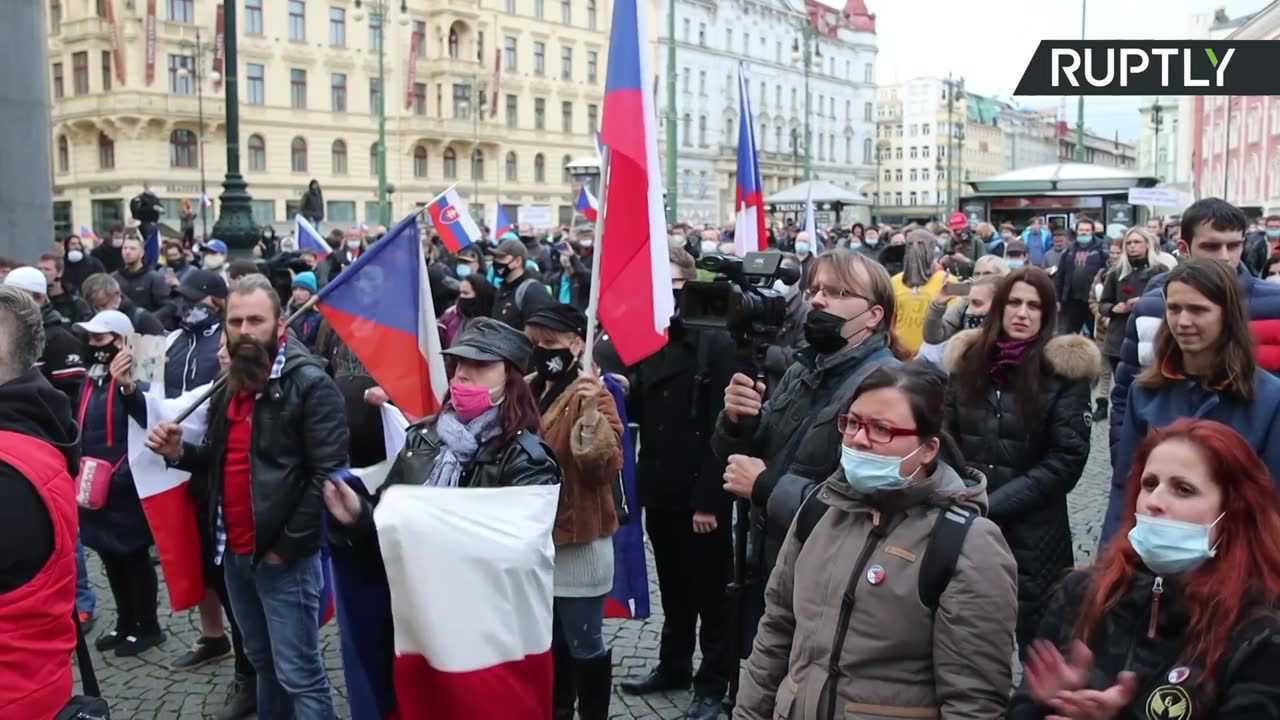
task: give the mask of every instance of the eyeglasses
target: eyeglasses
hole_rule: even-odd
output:
[[[877,444],[889,443],[896,437],[915,437],[918,433],[918,428],[906,428],[896,427],[883,422],[873,420],[869,421],[853,414],[838,415],[837,422],[837,429],[842,435],[853,436],[857,434],[860,429],[865,432],[870,442]]]
[[[852,298],[860,298],[871,304],[871,300],[853,290],[841,288],[822,286],[820,285],[812,287],[805,291],[804,296],[805,300],[810,301],[820,294],[830,300],[840,300]]]

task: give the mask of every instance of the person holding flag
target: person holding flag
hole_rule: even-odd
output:
[[[497,240],[515,229],[515,224],[511,222],[501,202],[495,203],[495,218],[490,233],[491,243],[496,244]]]
[[[266,277],[252,274],[234,282],[229,291],[226,318],[229,364],[226,383],[209,400],[208,431],[201,446],[184,443],[180,425],[164,421],[153,427],[146,444],[171,466],[192,473],[192,494],[205,505],[202,533],[214,551],[214,561],[223,567],[232,607],[243,632],[246,652],[258,676],[258,712],[263,718],[292,717],[303,720],[333,718],[333,702],[320,653],[318,623],[324,581],[320,549],[324,530],[322,488],[330,476],[347,466],[348,435],[340,394],[319,360],[285,330],[281,301]]]

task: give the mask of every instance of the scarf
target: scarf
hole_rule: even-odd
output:
[[[1002,336],[996,340],[994,356],[989,368],[989,374],[994,383],[998,386],[1002,386],[1016,373],[1017,369],[1022,363],[1028,349],[1034,345],[1039,338],[1035,337],[1019,340]]]
[[[436,424],[436,431],[444,444],[424,485],[440,487],[456,487],[465,465],[473,460],[480,446],[496,437],[500,431],[500,406],[495,406],[468,423],[464,423],[451,408],[440,414]]]

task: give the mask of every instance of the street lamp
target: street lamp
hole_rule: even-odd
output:
[[[807,18],[799,25],[803,42],[803,53],[798,39],[793,39],[793,61],[802,63],[804,71],[804,91],[805,95],[804,124],[804,178],[807,182],[812,179],[812,169],[811,94],[810,83],[811,69],[821,64],[823,56],[817,43],[816,30]]]
[[[251,255],[253,246],[261,239],[260,232],[252,216],[251,197],[247,191],[247,184],[240,172],[239,155],[238,49],[237,40],[236,2],[227,2],[224,9],[225,65],[225,89],[226,137],[227,168],[223,183],[224,191],[221,197],[221,213],[213,229],[213,234],[226,243],[231,254],[238,257]]]
[[[385,77],[384,21],[390,11],[392,0],[369,0],[370,23],[377,17],[377,43],[379,88],[377,108],[378,118],[378,195],[380,224],[388,227],[391,223],[388,202],[386,149],[386,121],[385,100],[387,92]],[[406,0],[400,0],[400,24],[405,27],[409,22]],[[363,19],[363,7],[365,3],[360,0],[355,0],[353,18],[358,22]]]
[[[193,68],[189,69],[184,66],[178,70],[178,75],[186,77],[194,74],[198,103],[199,142],[198,146],[200,175],[200,206],[202,230],[202,242],[208,240],[207,207],[207,192],[204,149],[205,143],[205,125],[203,111],[202,79],[204,75],[202,68],[204,56],[201,40],[200,29],[196,28],[194,47]],[[211,71],[208,75],[209,80],[215,83],[222,78],[217,71]],[[192,48],[192,43],[184,40],[179,43],[182,48]]]

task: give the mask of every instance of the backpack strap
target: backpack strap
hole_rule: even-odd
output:
[[[923,558],[919,579],[919,594],[922,604],[935,614],[941,597],[954,573],[968,530],[979,515],[969,508],[953,505],[938,514]]]
[[[530,456],[532,461],[536,464],[543,464],[548,460],[547,455],[541,443],[535,436],[528,432],[522,431],[515,436],[515,442]]]
[[[521,277],[521,281],[515,293],[515,304],[518,312],[523,313],[524,300],[528,291],[529,287],[532,283],[526,281],[533,278]]]
[[[815,485],[803,502],[797,513],[795,536],[802,548],[818,523],[830,508],[828,504],[822,500],[818,491],[819,486]]]
[[[91,657],[79,619],[77,610],[73,606],[72,616],[76,629],[76,646],[75,650],[80,672],[82,688],[86,696],[101,697],[101,692],[96,677]]]

